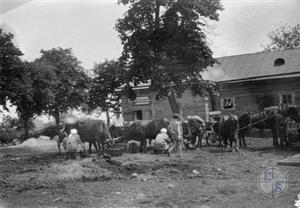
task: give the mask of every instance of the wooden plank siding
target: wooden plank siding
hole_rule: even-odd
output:
[[[220,83],[220,96],[217,100],[217,108],[225,114],[232,113],[239,115],[245,112],[261,112],[265,107],[279,105],[280,95],[293,94],[293,98],[294,105],[300,106],[300,77],[295,78],[277,79],[259,80],[261,81],[254,81],[235,83]],[[221,104],[221,100],[225,98],[234,98],[234,109],[230,110],[226,110],[222,109]]]
[[[154,97],[157,93],[148,89],[139,89],[135,90],[137,97],[149,97],[149,104],[141,105],[135,105],[135,101],[131,101],[125,96],[121,97],[122,101],[121,105],[122,105],[123,116],[125,121],[129,121],[136,120],[134,116],[134,112],[138,111],[142,111],[142,119],[149,119],[172,118],[172,112],[167,98],[165,98],[158,100]],[[183,117],[190,115],[197,115],[205,119],[207,117],[209,109],[209,100],[199,96],[193,96],[191,89],[187,89],[183,94],[178,100],[182,105],[183,113]]]
[[[261,112],[266,107],[278,105],[280,100],[280,95],[288,94],[292,93],[294,105],[300,106],[300,77],[291,78],[271,79],[255,81],[247,81],[236,83],[219,83],[220,87],[219,94],[221,95],[216,98],[216,110],[220,110],[224,114],[230,114],[228,113],[239,115],[246,112]],[[135,105],[134,101],[130,101],[124,96],[122,96],[122,109],[125,122],[135,120],[134,112],[141,111],[142,119],[148,119],[171,118],[172,114],[167,98],[159,100],[155,99],[156,92],[151,91],[148,89],[140,89],[136,91],[137,97],[140,97],[144,99],[149,98],[149,104],[139,105]],[[191,90],[187,89],[178,101],[183,104],[183,116],[192,115],[198,115],[205,119],[208,119],[207,113],[211,109],[210,102],[206,99],[202,97],[193,95]],[[234,108],[231,110],[224,110],[221,106],[221,100],[225,98],[234,98]]]

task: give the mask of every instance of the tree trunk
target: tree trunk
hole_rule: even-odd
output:
[[[182,116],[182,107],[181,103],[179,103],[176,97],[177,97],[175,90],[171,90],[168,94],[168,99],[172,112],[175,113],[180,114],[178,115]]]
[[[155,0],[156,7],[155,8],[155,28],[158,32],[159,28],[160,16],[159,18],[160,11],[160,2],[159,1],[161,0]]]
[[[58,126],[60,125],[60,114],[58,109],[56,109],[53,116],[54,116],[57,127]]]
[[[106,110],[106,114],[107,122],[107,126],[110,126],[110,121],[109,112],[110,111]]]
[[[27,118],[23,118],[24,124],[24,141],[28,139],[29,133],[29,128],[28,121],[29,123],[29,118],[25,117]]]

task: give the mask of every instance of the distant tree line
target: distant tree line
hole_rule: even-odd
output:
[[[267,35],[270,41],[269,45],[263,46],[265,51],[271,51],[282,50],[298,48],[300,47],[300,24],[293,25],[287,24],[283,24],[274,30],[268,33]]]

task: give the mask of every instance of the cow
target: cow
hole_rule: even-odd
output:
[[[88,142],[89,144],[89,151],[91,154],[91,147],[93,144],[95,148],[99,153],[99,154],[103,155],[104,151],[104,145],[105,145],[107,141],[112,141],[111,136],[105,124],[102,120],[89,119],[85,119],[85,120],[76,121],[75,123],[66,123],[62,131],[69,135],[71,129],[77,129],[81,140],[83,143]],[[62,144],[62,140],[58,142]]]
[[[231,115],[229,115],[229,117],[225,122],[224,127],[225,125],[225,140],[226,138],[229,142],[230,146],[230,151],[232,151],[232,146],[233,142],[235,145],[235,149],[237,153],[238,151],[238,147],[237,143],[239,127],[239,123],[237,118]]]
[[[218,142],[219,142],[219,146],[221,146],[222,142],[226,145],[227,140],[226,142],[225,125],[225,121],[224,117],[219,115],[215,115],[212,119],[212,121],[208,123],[211,127],[215,134],[216,134]]]
[[[188,134],[191,140],[191,143],[199,147],[203,146],[202,145],[202,140],[205,130],[205,123],[203,119],[198,116],[188,116],[187,119],[188,121],[187,126]],[[206,142],[209,147],[208,138],[208,136]],[[198,143],[197,140],[197,136],[198,138]]]
[[[231,149],[229,150],[232,151],[232,146],[233,142],[235,145],[235,149],[238,153],[238,147],[237,142],[239,127],[238,118],[237,120],[236,116],[230,115],[226,119],[225,116],[217,116],[213,119],[216,121],[213,125],[213,128],[215,132],[219,138],[219,145],[220,147],[222,143],[222,141],[227,149],[228,147],[228,141]]]
[[[149,143],[151,146],[151,141],[155,139],[156,135],[159,133],[162,128],[168,128],[170,121],[167,119],[159,119],[155,120],[138,120],[133,122],[127,130],[125,130],[124,137],[123,139],[126,141],[133,140],[140,141],[139,151],[142,152],[146,151],[147,140],[145,139],[149,139]]]

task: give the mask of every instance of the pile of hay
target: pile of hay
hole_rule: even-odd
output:
[[[31,138],[26,140],[22,143],[11,147],[17,148],[21,148],[25,147],[26,148],[30,148],[41,151],[46,152],[57,152],[57,142],[54,140],[50,140],[50,138],[45,136],[42,136],[37,139],[35,138]]]
[[[47,173],[46,177],[57,178],[55,179],[62,180],[74,180],[78,179],[87,180],[106,180],[111,178],[112,176],[112,172],[107,170],[108,169],[103,169],[99,167],[94,163],[93,164],[92,159],[88,158],[86,159],[80,161],[70,160],[69,160],[61,164],[53,164],[47,171],[46,169]]]

